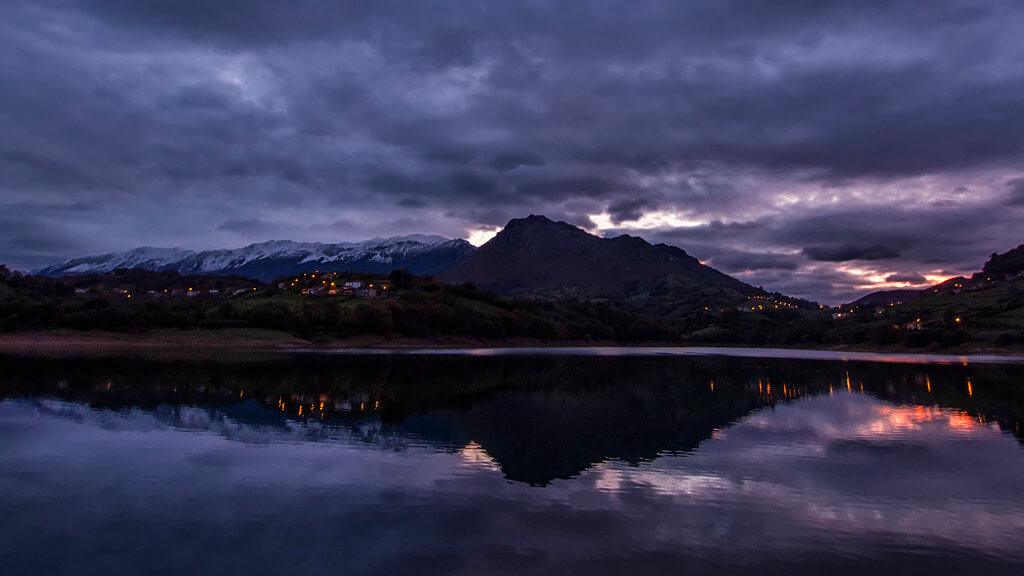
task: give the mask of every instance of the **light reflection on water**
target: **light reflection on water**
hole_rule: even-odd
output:
[[[1024,399],[1020,367],[896,366],[689,358],[633,359],[427,358],[303,359],[261,366],[8,361],[0,413],[0,559],[15,573],[251,572],[268,573],[325,570],[353,573],[641,573],[669,571],[710,574],[729,569],[774,573],[952,572],[1024,568],[1024,462],[1019,425]]]

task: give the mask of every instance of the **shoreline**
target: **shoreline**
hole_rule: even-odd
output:
[[[658,342],[622,345],[612,342],[485,341],[471,338],[416,339],[367,336],[342,340],[320,341],[305,340],[283,332],[251,329],[206,329],[186,330],[162,329],[138,334],[96,331],[54,330],[0,334],[0,354],[15,356],[41,356],[45,357],[143,355],[199,356],[267,352],[290,352],[308,354],[382,354],[515,355],[533,354],[544,355],[641,356],[726,356],[731,357],[829,359],[864,361],[935,363],[986,362],[1024,363],[1024,351],[987,348],[917,350],[835,346],[801,347],[666,344]]]

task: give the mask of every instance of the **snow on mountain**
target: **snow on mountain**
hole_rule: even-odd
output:
[[[441,236],[416,234],[387,238],[374,238],[363,242],[323,243],[304,243],[282,240],[262,242],[231,250],[211,250],[199,252],[174,248],[141,247],[125,252],[76,258],[38,270],[36,274],[48,276],[61,276],[108,272],[120,268],[139,268],[157,271],[173,270],[185,274],[237,274],[267,280],[305,270],[385,272],[402,268],[421,274],[433,274],[460,262],[474,249],[466,240],[445,238]]]

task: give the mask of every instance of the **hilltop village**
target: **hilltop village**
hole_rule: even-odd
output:
[[[278,290],[296,292],[303,296],[333,296],[354,297],[368,299],[387,297],[393,295],[391,282],[379,279],[367,278],[362,274],[360,279],[354,279],[352,274],[322,273],[318,270],[295,276],[289,281],[279,281],[275,284]]]

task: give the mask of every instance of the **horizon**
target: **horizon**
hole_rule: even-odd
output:
[[[274,239],[256,242],[235,248],[209,248],[192,250],[175,247],[141,246],[112,253],[121,254],[143,250],[154,250],[199,253],[222,250],[233,251],[267,244],[284,243],[303,245],[358,245],[378,241],[383,241],[426,238],[431,238],[448,242],[456,240],[462,240],[471,244],[474,248],[478,248],[487,243],[503,230],[504,226],[486,233],[483,237],[477,239],[479,243],[475,243],[467,238],[450,238],[439,235],[430,235],[415,233],[386,237],[375,237],[359,242],[303,242],[286,239]],[[927,285],[918,287],[914,286],[890,288],[889,290],[926,290],[931,287],[945,282],[957,276],[951,276],[931,282]],[[841,306],[850,304],[855,300],[875,292],[863,292],[850,300],[839,302],[818,302],[830,307]],[[526,220],[534,218],[540,218],[556,224],[568,224],[563,221],[555,221],[542,214],[530,214],[530,215],[512,219],[509,223],[515,220]],[[92,254],[74,258],[60,262],[64,263],[82,258],[101,257],[109,254]],[[587,233],[605,239],[611,239],[615,236],[602,236],[594,231],[578,228]],[[640,238],[652,245],[656,244],[637,234],[631,235]],[[777,292],[769,286],[759,286],[769,292]],[[700,264],[713,267],[712,263],[700,260]],[[27,273],[34,273],[44,270],[39,268],[31,271],[21,271]],[[970,276],[973,272],[967,272],[961,276]],[[789,296],[804,297],[799,295],[785,294]],[[974,272],[982,270],[979,265]]]
[[[272,2],[158,3],[145,7],[117,1],[54,2],[9,5],[0,27],[5,66],[0,67],[3,143],[0,147],[0,263],[25,271],[72,258],[166,245],[188,250],[222,249],[280,238],[298,242],[353,242],[418,233],[483,243],[512,218],[535,212],[606,238],[625,234],[680,247],[706,264],[754,286],[822,302],[844,303],[875,290],[921,288],[978,271],[988,257],[1024,243],[1024,130],[1024,41],[1014,32],[1024,26],[1024,6],[1010,1],[897,3],[869,7],[828,2],[755,4],[710,2],[585,5],[459,3],[339,5],[311,0],[281,16]]]

